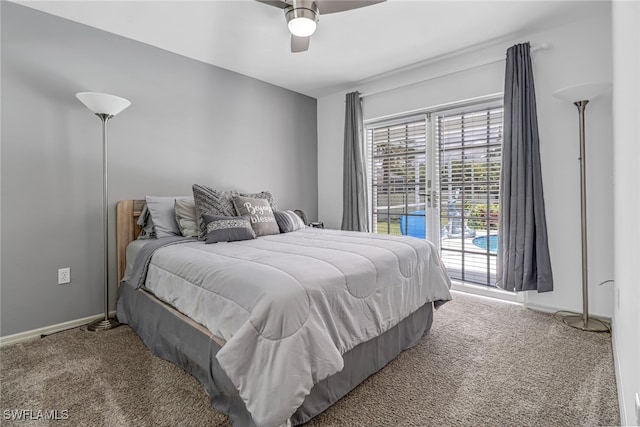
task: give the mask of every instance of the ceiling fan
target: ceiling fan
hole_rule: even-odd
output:
[[[310,37],[315,31],[318,19],[320,14],[327,14],[341,12],[381,3],[387,0],[255,0],[284,10],[285,16],[291,36],[291,51],[295,53],[308,50],[310,41]]]

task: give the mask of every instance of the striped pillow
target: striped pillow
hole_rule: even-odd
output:
[[[274,215],[281,233],[285,233],[303,229],[306,227],[302,219],[296,214],[290,210],[283,211],[275,211]]]

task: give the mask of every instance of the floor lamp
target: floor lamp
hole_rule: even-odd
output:
[[[579,116],[580,158],[581,222],[582,260],[582,288],[583,310],[582,314],[570,313],[563,316],[564,323],[572,327],[586,331],[595,332],[605,332],[609,331],[609,327],[602,322],[596,319],[589,318],[588,289],[588,262],[587,239],[587,218],[586,195],[586,164],[585,133],[585,108],[589,101],[609,90],[611,86],[609,83],[590,83],[564,88],[557,91],[552,95],[562,100],[574,103],[578,110]]]
[[[104,272],[103,276],[104,284],[104,318],[96,320],[88,325],[87,329],[91,331],[107,330],[119,326],[117,320],[109,318],[109,312],[108,308],[109,300],[108,296],[109,276],[108,235],[108,184],[107,125],[107,121],[131,105],[131,102],[123,98],[108,94],[89,92],[76,93],[76,97],[97,116],[101,119],[102,123],[103,155],[103,232],[104,254]]]

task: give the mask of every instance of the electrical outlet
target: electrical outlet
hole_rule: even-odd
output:
[[[62,269],[58,269],[58,284],[65,284],[70,283],[71,279],[70,278],[70,268],[60,268]]]

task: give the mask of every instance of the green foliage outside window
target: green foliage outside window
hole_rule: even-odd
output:
[[[487,222],[487,204],[473,204],[469,210],[471,219],[468,220],[468,226],[472,229],[480,229],[485,230]],[[498,218],[499,206],[496,202],[489,205],[489,214],[488,218],[489,228],[491,230],[497,231],[498,227]]]

